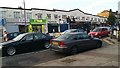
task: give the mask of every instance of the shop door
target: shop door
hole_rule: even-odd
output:
[[[49,33],[53,33],[53,31],[54,29],[54,32],[58,32],[58,26],[48,25],[48,31]]]
[[[68,24],[60,24],[60,32],[63,32],[68,29]]]

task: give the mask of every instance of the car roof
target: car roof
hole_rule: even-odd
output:
[[[101,28],[111,28],[109,27],[98,27]]]
[[[29,34],[37,34],[42,32],[36,32],[38,33],[34,32],[30,32],[32,33],[22,33],[26,35]]]
[[[68,33],[71,34],[87,34],[83,32],[74,32],[72,33]]]

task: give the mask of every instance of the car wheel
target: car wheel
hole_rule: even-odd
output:
[[[97,45],[98,48],[102,47],[102,43],[98,42]]]
[[[48,41],[47,44],[46,42],[44,46],[46,49],[50,48],[50,45]]]
[[[70,51],[70,54],[73,55],[77,54],[78,52],[78,48],[76,47],[72,47]]]
[[[7,50],[7,54],[11,56],[15,54],[16,54],[16,49],[13,47],[9,47]]]

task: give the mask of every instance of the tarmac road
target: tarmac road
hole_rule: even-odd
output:
[[[12,56],[4,57],[2,57],[2,66],[31,66],[38,65],[39,67],[39,64],[45,63],[49,61],[60,59],[66,57],[66,55],[62,54],[55,54],[52,50],[51,52],[48,48],[47,50],[43,50],[27,53],[21,54]],[[95,55],[99,54],[94,52],[104,53],[108,54],[105,52],[111,53],[110,56],[112,56],[112,53],[114,57],[114,53],[118,54],[116,52],[112,51],[113,48],[116,49],[118,48],[113,46],[115,45],[109,45],[108,43],[104,42],[103,43],[103,47],[98,49],[91,50],[81,54],[85,55],[83,54],[88,55]],[[103,56],[107,56],[105,54],[101,54]]]

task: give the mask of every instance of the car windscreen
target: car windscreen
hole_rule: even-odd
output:
[[[93,32],[100,32],[101,30],[101,28],[97,28],[93,29]]]
[[[72,31],[69,30],[67,30],[63,33],[70,33]]]
[[[18,41],[24,37],[25,35],[26,34],[21,34],[19,35],[12,40],[17,41]]]
[[[69,34],[64,34],[60,36],[56,39],[68,39],[73,35]]]

